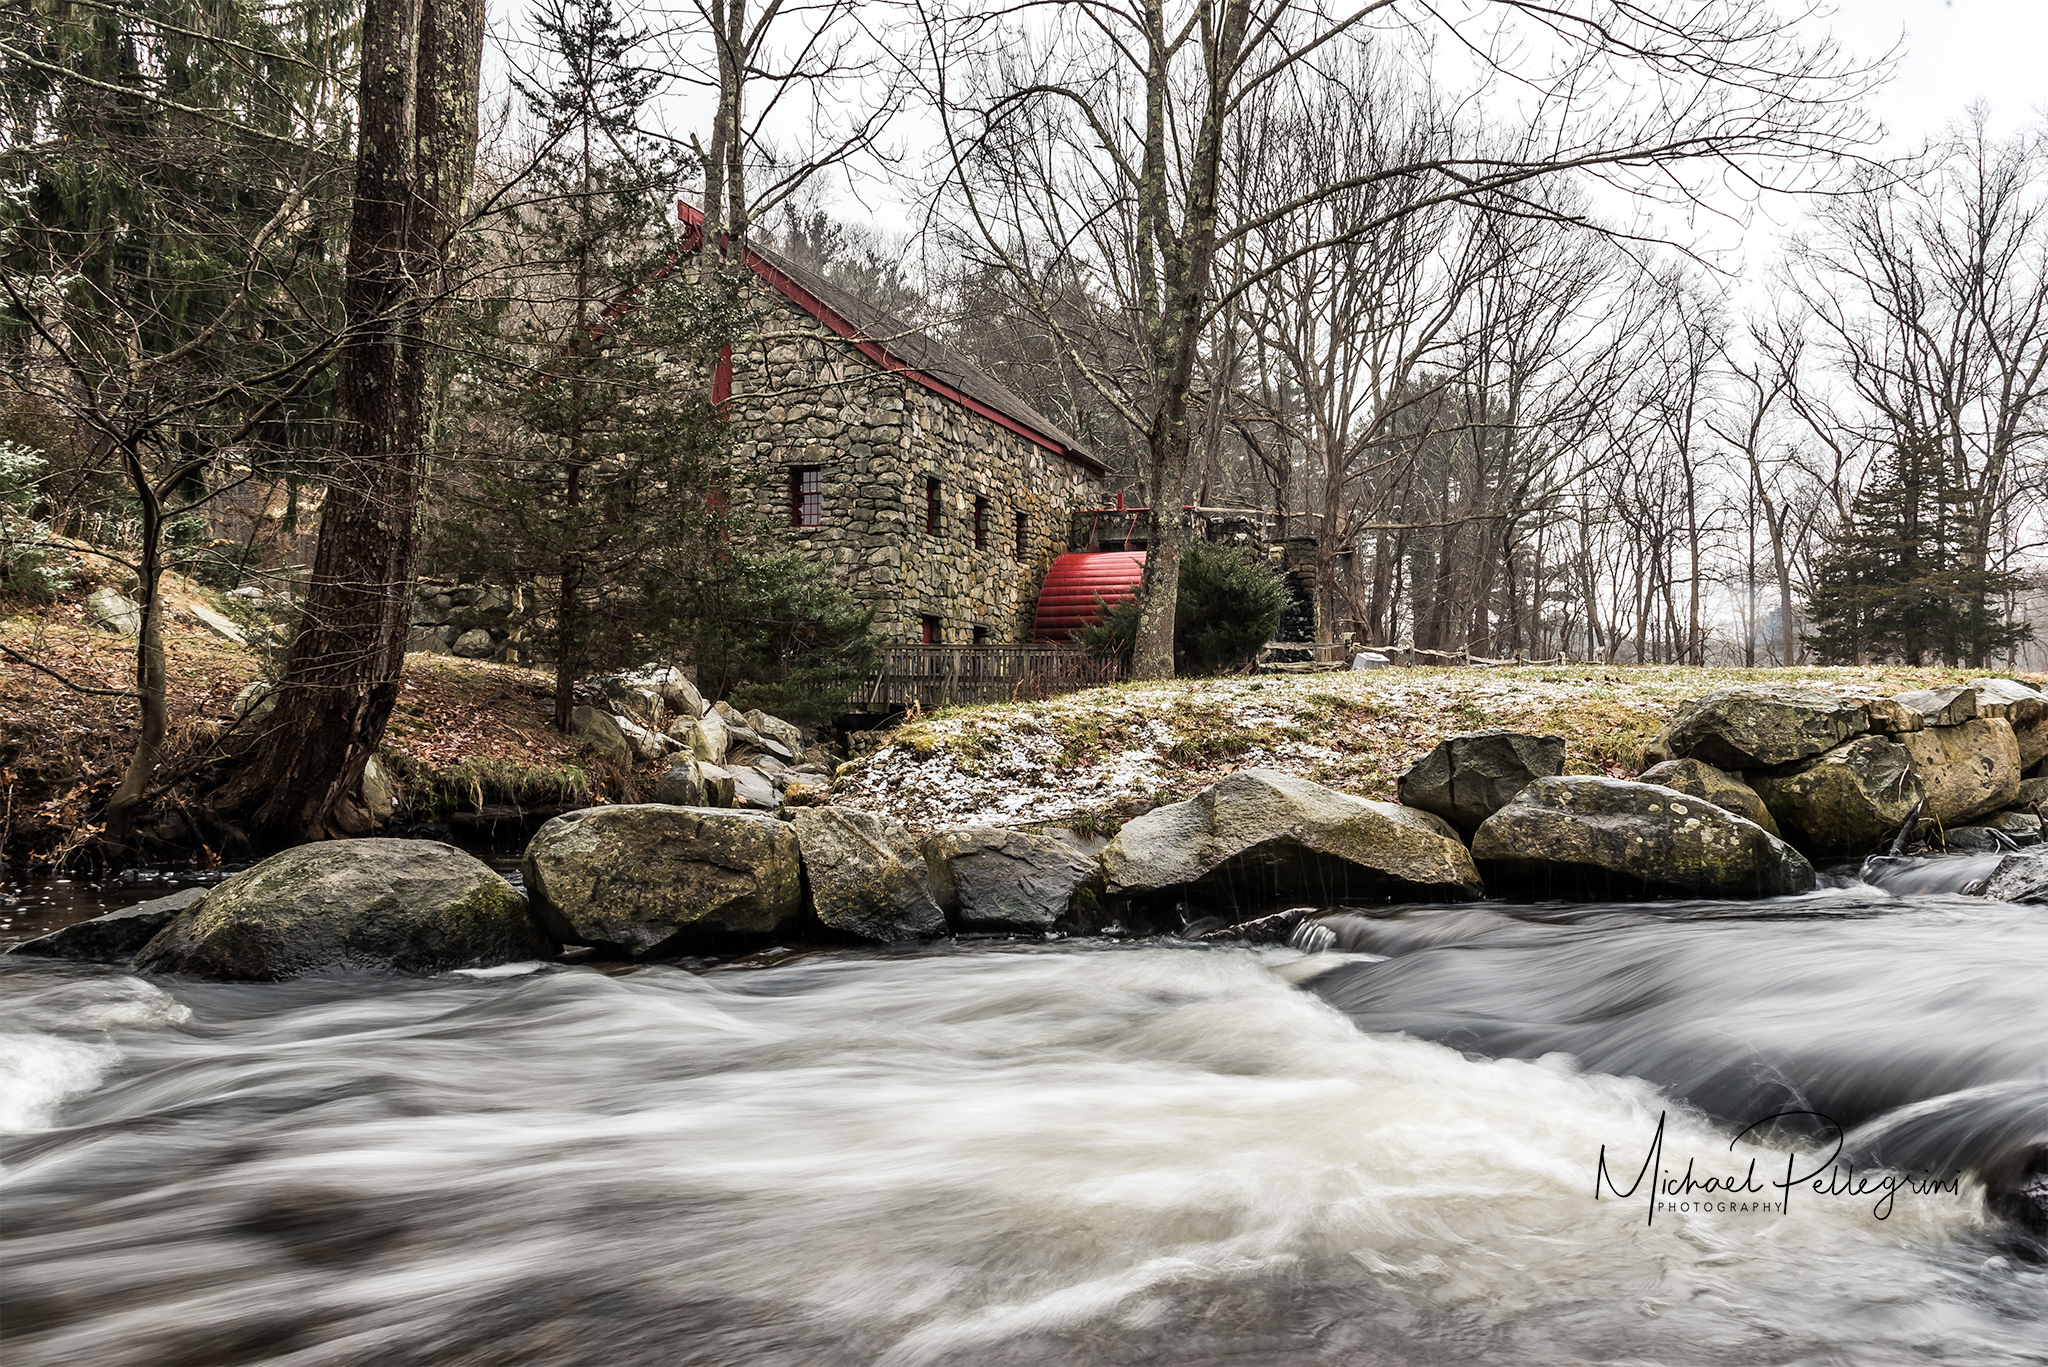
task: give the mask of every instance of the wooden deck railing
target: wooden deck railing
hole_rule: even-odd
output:
[[[965,703],[1040,699],[1116,681],[1121,677],[1115,661],[1099,662],[1079,647],[1066,645],[896,646],[883,648],[878,669],[856,697],[855,705],[872,712],[888,712],[916,703],[923,710]]]

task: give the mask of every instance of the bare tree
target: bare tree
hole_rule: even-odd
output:
[[[1426,91],[1407,91],[1392,73],[1373,69],[1356,50],[1338,55],[1312,78],[1300,71],[1287,95],[1236,126],[1233,217],[1257,219],[1263,206],[1288,203],[1305,183],[1348,186],[1231,243],[1227,271],[1254,283],[1220,292],[1241,300],[1263,364],[1281,364],[1292,403],[1271,413],[1271,423],[1292,438],[1278,448],[1294,456],[1313,505],[1317,639],[1335,641],[1342,621],[1371,618],[1339,565],[1355,564],[1358,539],[1368,524],[1381,538],[1392,529],[1388,504],[1407,447],[1385,440],[1405,408],[1434,397],[1448,373],[1465,296],[1485,258],[1473,228],[1474,214],[1447,200],[1411,208],[1402,201],[1429,193],[1420,180],[1366,181],[1359,172],[1446,155],[1451,133]],[[1353,233],[1356,222],[1382,223],[1377,232]],[[1296,248],[1326,242],[1336,245],[1304,253]],[[1438,362],[1432,379],[1422,373],[1433,358]],[[1287,262],[1277,271],[1262,268],[1273,259]],[[1295,483],[1290,469],[1276,488]]]
[[[1303,66],[1349,43],[1390,41],[1389,32],[1431,30],[1442,22],[1426,4],[1378,0],[1343,9],[1273,0],[1115,0],[1044,13],[1035,7],[950,13],[933,0],[920,13],[929,94],[944,127],[943,172],[958,237],[1010,273],[1027,296],[1052,265],[1071,263],[1106,293],[1119,288],[1147,362],[1136,379],[1090,371],[1089,380],[1143,438],[1141,467],[1153,513],[1135,668],[1144,676],[1171,674],[1174,588],[1190,444],[1189,399],[1198,357],[1227,300],[1214,288],[1218,254],[1337,193],[1371,183],[1416,180],[1427,188],[1387,211],[1396,217],[1442,201],[1508,195],[1561,172],[1603,174],[1644,192],[1685,194],[1685,166],[1780,165],[1844,146],[1857,121],[1843,102],[1860,77],[1827,50],[1801,48],[1788,25],[1745,4],[1629,6],[1496,0],[1477,21],[1457,27],[1454,37],[1520,89],[1531,108],[1529,131],[1509,152],[1495,148],[1359,170],[1341,183],[1316,183],[1246,219],[1226,213],[1229,131]],[[1392,218],[1347,224],[1346,239],[1374,233]],[[1039,300],[1048,333],[1063,336],[1056,310]],[[1303,242],[1301,254],[1340,244]]]
[[[1947,491],[1966,527],[1965,554],[1974,570],[1994,569],[2019,499],[2048,481],[2048,270],[2048,129],[2037,127],[2004,144],[1991,139],[1980,109],[1936,149],[1928,165],[1903,176],[1870,172],[1821,212],[1821,231],[1793,247],[1791,280],[1832,371],[1845,383],[1855,408],[1841,426],[1868,450],[1910,443],[1940,452]],[[1826,397],[1802,393],[1799,402],[1818,412]],[[1841,494],[1840,519],[1848,521],[1847,490]]]
[[[714,101],[708,134],[686,136],[702,172],[701,205],[706,250],[701,257],[702,284],[730,271],[750,227],[812,186],[822,172],[880,153],[880,139],[901,105],[900,79],[869,36],[859,0],[829,0],[799,6],[773,0],[690,0],[688,18],[659,37],[676,74],[710,89]],[[808,101],[808,131],[793,146],[772,137],[773,120],[793,116],[793,106]]]

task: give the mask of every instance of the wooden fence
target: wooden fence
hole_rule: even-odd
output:
[[[1040,699],[1120,680],[1121,673],[1115,661],[1098,661],[1079,647],[1067,645],[986,645],[978,646],[885,646],[877,671],[854,698],[855,708],[873,713],[890,712],[917,704],[923,711],[954,704]]]

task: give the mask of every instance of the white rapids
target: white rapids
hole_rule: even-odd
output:
[[[1400,1033],[1370,1034],[1294,982],[1312,964],[1295,951],[1148,946],[817,956],[758,972],[542,970],[525,976],[219,987],[49,966],[0,974],[4,1044],[6,1360],[14,1367],[200,1364],[1126,1363],[2039,1362],[2048,1320],[2043,1270],[2004,1252],[1974,1188],[1899,1197],[1883,1220],[1866,1199],[1792,1198],[1789,1209],[1651,1215],[1645,1199],[1594,1198],[1598,1155],[1632,1175],[1663,1115],[1667,1157],[1784,1162],[1637,1079],[1584,1072],[1566,1055],[1491,1060]]]

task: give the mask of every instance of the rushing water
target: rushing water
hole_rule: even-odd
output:
[[[1859,1163],[2011,1165],[2048,1144],[2048,910],[1858,885],[1761,905],[1383,908],[1337,921],[1339,953],[1156,944],[968,945],[916,955],[817,953],[758,970],[537,968],[525,972],[239,986],[142,979],[112,969],[0,961],[5,1358],[10,1367],[210,1364],[1151,1363],[2040,1363],[2048,1360],[2048,1273],[1971,1177],[1880,1199],[1768,1185],[1826,1149],[1819,1120],[1730,1142],[1747,1121],[1795,1104],[1839,1119]],[[1627,1190],[1659,1130],[1666,1169],[1755,1173],[1766,1194],[1665,1212],[1595,1185],[1600,1159]]]

